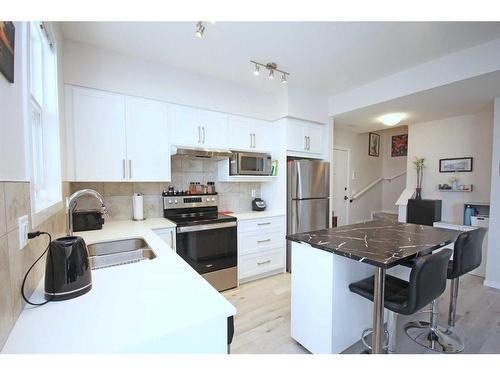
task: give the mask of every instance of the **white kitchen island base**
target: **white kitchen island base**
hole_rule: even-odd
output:
[[[349,291],[348,284],[373,275],[374,267],[322,250],[312,247],[307,244],[292,242],[291,306],[291,336],[309,351],[316,354],[340,353],[359,340],[364,329],[372,326],[373,303]]]

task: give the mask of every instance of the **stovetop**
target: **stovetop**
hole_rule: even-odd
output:
[[[236,217],[220,214],[217,212],[214,214],[206,215],[202,215],[194,213],[189,213],[181,215],[170,216],[166,213],[165,217],[179,226],[187,226],[208,224],[225,222],[229,222],[236,221]]]

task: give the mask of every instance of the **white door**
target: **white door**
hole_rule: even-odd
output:
[[[128,177],[130,180],[139,181],[170,181],[170,156],[168,139],[167,104],[147,99],[128,97],[126,99],[126,122]]]
[[[261,120],[253,120],[252,123],[253,145],[254,145],[253,149],[259,151],[269,152],[272,148],[273,136],[273,129],[271,128],[272,124],[270,122]]]
[[[349,159],[349,151],[341,149],[334,149],[333,158],[333,212],[337,219],[337,226],[348,225],[348,210],[349,200],[344,198],[348,196],[349,182],[348,184],[349,173],[348,169]]]
[[[203,147],[212,148],[221,148],[223,149],[228,148],[228,115],[222,113],[210,111],[201,111],[201,142]]]
[[[253,140],[251,123],[250,119],[244,117],[236,116],[229,116],[228,122],[229,130],[229,143],[230,149],[239,150],[244,150],[244,151],[253,149]]]
[[[287,150],[291,151],[304,152],[306,151],[306,140],[304,130],[304,124],[298,120],[293,119],[289,119],[287,127]]]
[[[81,181],[118,181],[126,179],[126,145],[125,122],[125,96],[94,90],[74,87],[72,108],[73,114],[73,120],[71,124],[73,132],[73,144],[75,179]]]
[[[200,110],[194,108],[176,105],[172,105],[171,108],[173,112],[173,127],[172,131],[173,137],[172,144],[177,145],[183,145],[201,147],[202,145],[202,120]]]
[[[324,139],[323,134],[325,126],[317,124],[308,124],[305,128],[304,134],[307,138],[307,152],[319,154],[323,154],[323,149]]]

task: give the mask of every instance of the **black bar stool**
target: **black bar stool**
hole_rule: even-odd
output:
[[[457,353],[464,350],[464,345],[461,339],[452,330],[455,324],[457,299],[458,295],[459,277],[477,268],[481,264],[482,258],[482,245],[486,232],[486,228],[479,228],[474,230],[461,233],[457,238],[454,244],[453,255],[453,259],[449,261],[447,272],[447,278],[451,279],[448,327],[444,329],[438,326],[437,320],[438,316],[438,310],[437,301],[432,301],[430,322],[422,321],[410,322],[405,325],[406,334],[414,341],[427,348],[435,351],[447,353]]]
[[[437,298],[445,291],[448,263],[452,252],[451,249],[444,249],[436,253],[418,257],[413,263],[410,275],[409,281],[404,280],[388,275],[386,276],[384,294],[384,307],[389,310],[398,314],[409,315],[413,314]],[[350,291],[370,300],[373,301],[374,295],[374,276],[349,284]]]

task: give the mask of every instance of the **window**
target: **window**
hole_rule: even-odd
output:
[[[31,137],[30,141],[31,149],[31,188],[33,225],[36,225],[61,208],[62,203],[61,194],[60,142],[59,135],[57,64],[57,55],[55,45],[52,40],[50,31],[45,23],[37,22],[29,22],[29,79],[28,118]]]

